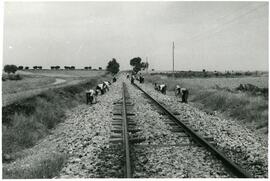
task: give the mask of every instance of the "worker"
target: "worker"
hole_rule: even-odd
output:
[[[96,95],[97,97],[97,92],[95,90],[91,89],[87,91],[86,92],[86,104],[90,104],[88,103],[92,104],[97,102]]]
[[[159,84],[159,90],[162,94],[166,94],[166,92],[167,86],[165,84],[161,84],[160,86]]]
[[[178,96],[178,95],[182,97],[182,101],[183,103],[187,103],[187,99],[188,99],[189,92],[187,88],[183,88],[183,86],[181,89],[180,85],[176,85],[175,91],[175,95]]]
[[[141,82],[139,83],[144,83],[144,79],[143,76],[140,75],[139,81]]]
[[[111,82],[109,81],[105,81],[103,82],[105,90],[108,91],[109,91],[109,86],[110,88]]]
[[[159,91],[159,84],[155,83],[154,84],[154,89],[158,91]]]
[[[135,76],[133,74],[131,77],[131,84],[135,84],[134,83]]]
[[[105,89],[106,84],[102,83],[103,84],[98,84],[96,88],[96,91],[99,91],[101,94],[102,96],[104,94],[106,90]]]

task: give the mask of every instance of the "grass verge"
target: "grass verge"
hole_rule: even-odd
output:
[[[226,116],[238,120],[242,123],[249,128],[253,130],[259,130],[263,134],[268,134],[268,101],[266,97],[260,96],[255,96],[248,93],[232,91],[228,88],[220,89],[220,87],[208,87],[203,83],[198,82],[194,83],[192,78],[190,81],[181,81],[181,79],[177,79],[173,80],[169,78],[157,76],[145,75],[145,81],[151,83],[166,83],[169,91],[174,91],[175,86],[178,84],[189,89],[190,91],[190,96],[189,100],[193,102],[197,106],[203,110],[208,112],[212,112],[217,111],[222,113]]]

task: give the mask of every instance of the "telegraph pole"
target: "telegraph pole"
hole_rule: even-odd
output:
[[[172,53],[173,67],[173,79],[174,77],[174,51],[175,45],[174,47],[174,43],[173,41],[172,49]]]
[[[147,68],[146,66],[147,73],[148,75],[148,57],[146,55],[146,60]]]

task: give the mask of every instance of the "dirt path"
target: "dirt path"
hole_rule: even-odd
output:
[[[17,101],[19,101],[23,99],[25,99],[32,96],[37,95],[52,88],[56,88],[65,86],[78,84],[80,82],[84,80],[73,80],[69,82],[65,82],[67,81],[63,79],[56,79],[56,80],[54,83],[42,88],[39,88],[25,91],[21,92],[14,93],[2,95],[2,107],[4,107]]]
[[[51,85],[55,85],[63,83],[67,81],[64,79],[56,78],[55,82]]]

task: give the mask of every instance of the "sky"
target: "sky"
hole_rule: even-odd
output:
[[[81,68],[88,66],[105,68],[108,62],[114,57],[120,64],[120,69],[130,69],[129,61],[134,57],[141,57],[144,62],[147,58],[151,69],[160,70],[172,70],[172,42],[175,43],[174,55],[175,59],[175,70],[200,70],[204,69],[213,71],[236,70],[268,70],[268,2],[51,2],[4,2],[3,64],[11,64],[29,66],[37,65],[49,68],[54,65],[65,66],[72,65]]]

